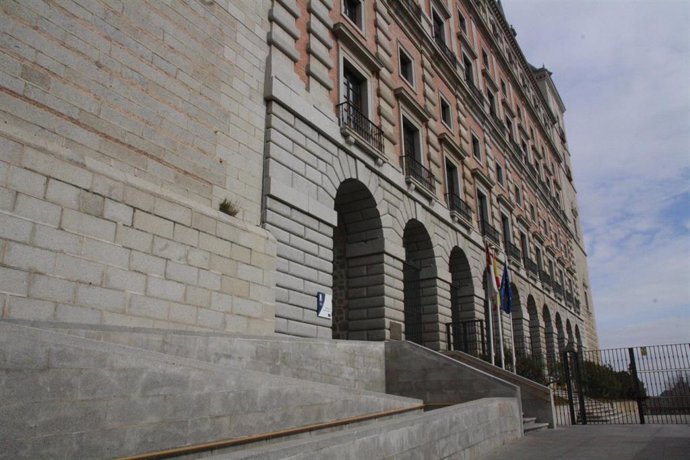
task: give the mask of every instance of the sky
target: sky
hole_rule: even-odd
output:
[[[690,0],[502,0],[507,19],[517,31],[517,39],[527,59],[538,68],[544,65],[550,70],[566,107],[565,121],[588,259],[589,273],[600,344],[602,348],[690,342]]]

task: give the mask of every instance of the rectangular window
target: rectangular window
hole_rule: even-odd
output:
[[[366,81],[365,77],[346,61],[344,62],[343,77],[343,94],[344,100],[350,103],[358,111],[365,115],[367,114],[366,99]]]
[[[440,97],[441,118],[443,122],[447,127],[452,128],[452,113],[450,105],[442,95]]]
[[[467,34],[467,25],[466,20],[463,14],[459,12],[458,11],[459,23],[461,31],[465,34]]]
[[[501,214],[501,221],[503,234],[504,246],[507,250],[509,243],[512,242],[510,226],[510,220],[508,216],[502,213]]]
[[[478,138],[473,134],[472,135],[472,149],[474,157],[478,160],[481,161],[481,153],[480,142]]]
[[[472,63],[470,59],[464,54],[463,53],[463,58],[464,72],[465,80],[470,84],[474,84],[473,69]]]
[[[414,65],[412,60],[408,54],[401,48],[399,48],[399,53],[400,73],[403,78],[414,87]]]
[[[504,95],[507,95],[507,90],[505,81],[501,79],[501,90]]]
[[[459,196],[459,190],[458,171],[455,165],[451,161],[446,160],[446,183],[447,193]]]
[[[482,60],[484,64],[484,65],[488,70],[489,66],[489,59],[488,55],[486,51],[482,49]]]
[[[515,184],[514,190],[515,196],[515,200],[518,206],[521,206],[522,204],[522,198],[520,188],[516,185]]]
[[[497,115],[495,99],[494,95],[491,91],[487,91],[487,94],[489,102],[489,108],[490,114],[495,116]]]
[[[506,117],[506,125],[508,133],[509,138],[513,139],[513,126],[512,122],[509,117]]]
[[[355,24],[359,29],[363,29],[362,10],[362,4],[361,0],[343,0],[343,14]]]
[[[445,26],[445,22],[434,10],[432,14],[433,30],[433,34],[436,41],[446,46]]]
[[[537,247],[535,247],[536,262],[538,267],[538,270],[541,271],[543,270],[543,260],[542,255],[541,248]]]
[[[403,142],[404,154],[406,157],[410,157],[421,163],[421,148],[419,131],[416,126],[403,117]]]
[[[503,169],[499,163],[497,161],[496,166],[496,179],[499,184],[504,185],[504,180]]]
[[[480,228],[484,229],[483,228],[484,224],[489,222],[489,212],[487,198],[481,191],[477,191],[477,196],[479,212],[480,222]]]
[[[529,245],[527,237],[524,232],[520,231],[520,242],[523,255],[523,257],[528,258],[529,258]]]
[[[530,214],[532,221],[535,221],[536,219],[536,215],[535,208],[533,204],[530,204],[529,209],[530,207]]]

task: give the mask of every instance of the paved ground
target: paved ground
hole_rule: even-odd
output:
[[[646,460],[671,460],[690,459],[690,425],[590,425],[588,426],[574,426],[532,433],[519,440],[491,451],[483,460],[540,460],[563,459],[610,460]]]

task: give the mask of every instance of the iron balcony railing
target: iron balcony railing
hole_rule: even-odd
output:
[[[508,242],[508,250],[509,256],[513,258],[516,262],[520,262],[522,258],[521,250],[515,244]]]
[[[574,305],[575,311],[579,313],[580,311],[580,300],[576,298],[575,300],[574,298]]]
[[[499,231],[487,222],[482,222],[481,226],[483,235],[484,235],[495,244],[500,244],[500,235]]]
[[[528,272],[530,272],[535,275],[537,275],[539,271],[537,263],[528,257],[525,257],[524,262],[526,268]]]
[[[457,57],[453,52],[447,45],[442,37],[438,35],[434,35],[434,40],[444,56],[449,59],[453,66],[455,66],[457,62]]]
[[[545,271],[540,269],[539,273],[539,277],[543,285],[550,287],[551,285],[551,276]]]
[[[482,93],[476,86],[472,80],[466,80],[466,82],[469,88],[471,93],[473,93],[476,98],[483,104],[483,99],[484,97]]]
[[[407,176],[418,182],[430,192],[434,192],[434,177],[430,170],[425,167],[414,157],[408,154],[405,158],[405,172]]]
[[[534,164],[529,163],[528,166],[529,170],[531,173],[535,178],[538,177],[538,173],[537,169]]]
[[[359,111],[355,105],[348,101],[345,101],[337,106],[340,126],[350,129],[355,133],[362,138],[374,148],[380,152],[383,152],[383,131],[363,114]]]
[[[563,289],[562,285],[557,282],[554,282],[553,285],[553,290],[556,295],[560,297],[564,296],[563,295]]]
[[[574,297],[572,293],[573,292],[567,292],[566,290],[565,295],[565,299],[568,304],[573,305]]]
[[[400,2],[404,4],[413,15],[419,20],[421,20],[422,16],[422,10],[420,6],[413,0],[400,0]]]
[[[472,220],[472,210],[468,204],[461,198],[457,194],[453,193],[447,193],[446,196],[448,205],[451,211],[454,211],[458,213],[467,220],[471,222]]]

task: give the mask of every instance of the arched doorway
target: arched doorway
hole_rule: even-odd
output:
[[[550,375],[555,374],[556,364],[556,349],[553,325],[550,312],[547,306],[544,304],[542,314],[545,338],[546,352],[547,368]]]
[[[350,179],[343,182],[338,189],[334,205],[338,216],[338,223],[333,236],[333,304],[332,333],[334,339],[379,340],[385,339],[383,264],[384,241],[380,216],[373,196],[363,184],[356,180]]]
[[[568,318],[566,321],[566,335],[567,339],[566,346],[575,346],[575,342],[574,338],[573,331],[570,320]]]
[[[575,328],[575,334],[577,350],[578,352],[582,352],[584,349],[579,327],[576,323]]]
[[[529,334],[529,329],[528,318],[525,317],[521,303],[518,289],[514,283],[511,283],[512,305],[511,315],[512,321],[511,325],[513,334],[514,346],[516,357],[523,357],[528,354]]]
[[[557,337],[558,355],[556,359],[560,361],[564,351],[565,351],[566,341],[563,324],[560,314],[557,312],[555,316],[555,322]]]
[[[480,322],[475,320],[474,297],[474,290],[470,265],[464,252],[456,246],[451,252],[449,263],[449,269],[451,276],[451,284],[450,288],[452,332],[451,339],[451,349],[458,350],[477,356],[482,346],[481,340],[483,327]]]
[[[527,299],[527,310],[529,317],[529,325],[530,351],[533,357],[538,357],[543,360],[545,357],[543,351],[543,342],[542,329],[539,322],[539,318],[536,303],[533,296],[530,294]]]
[[[419,221],[411,219],[405,227],[403,237],[403,244],[405,251],[405,260],[403,264],[404,313],[405,323],[405,339],[416,343],[423,344],[429,341],[424,338],[426,333],[437,336],[439,332],[437,313],[436,267],[431,239],[425,228]]]

